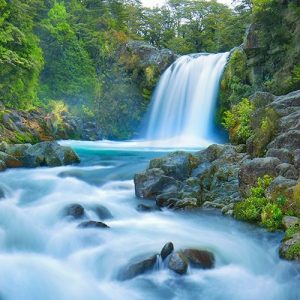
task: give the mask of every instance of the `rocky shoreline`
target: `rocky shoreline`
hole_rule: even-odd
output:
[[[231,215],[242,220],[260,224],[270,230],[281,228],[287,232],[280,247],[280,256],[285,259],[300,261],[300,192],[300,91],[296,91],[287,95],[278,97],[264,93],[259,94],[260,99],[263,99],[266,107],[272,107],[278,115],[276,132],[264,147],[262,156],[256,157],[253,145],[253,136],[248,139],[246,145],[212,145],[206,149],[192,154],[184,152],[175,152],[161,158],[151,160],[148,168],[145,172],[134,175],[136,197],[140,198],[154,200],[157,206],[176,210],[181,209],[197,209],[201,207],[207,207],[221,209],[224,214]],[[242,218],[238,209],[242,209],[238,203],[249,203],[249,207],[244,206],[246,217]],[[252,213],[251,209],[257,211],[256,219],[247,217]],[[253,113],[253,119],[258,118],[260,107]],[[260,201],[265,202],[259,207],[255,204]],[[251,98],[255,101],[259,96],[255,95]],[[268,184],[263,183],[268,180]]]

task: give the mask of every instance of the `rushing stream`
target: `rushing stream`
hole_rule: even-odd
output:
[[[186,299],[275,300],[287,300],[300,299],[299,279],[299,268],[294,264],[283,261],[278,258],[277,249],[281,234],[271,234],[252,226],[240,223],[211,211],[201,211],[193,213],[177,213],[165,210],[146,213],[137,212],[136,208],[140,201],[134,197],[133,173],[144,169],[150,158],[162,155],[160,151],[145,151],[124,145],[112,149],[99,143],[71,143],[82,159],[81,165],[66,167],[10,170],[0,174],[0,185],[4,186],[8,196],[0,202],[0,300],[98,300],[171,299],[182,300]],[[158,253],[167,241],[172,241],[177,249],[185,247],[195,247],[212,251],[216,257],[216,267],[211,270],[202,270],[190,269],[188,275],[180,277],[158,264],[157,270],[128,281],[118,281],[118,272],[131,259],[139,255]],[[98,220],[95,210],[96,205],[103,205],[111,211],[113,218],[104,222],[112,228],[108,229],[85,229],[76,227],[83,220],[72,220],[63,216],[63,211],[66,206],[77,202],[85,207],[87,219]]]

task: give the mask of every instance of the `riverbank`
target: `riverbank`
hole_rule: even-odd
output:
[[[271,231],[278,230],[286,230],[286,235],[281,244],[280,255],[286,259],[300,261],[300,235],[299,226],[300,206],[299,179],[300,129],[299,125],[300,109],[300,91],[296,91],[287,95],[278,97],[265,93],[259,93],[250,98],[253,103],[260,101],[260,105],[253,111],[251,121],[258,129],[265,116],[265,111],[273,110],[276,115],[276,119],[269,120],[277,125],[273,132],[267,136],[262,135],[260,140],[257,139],[258,134],[255,130],[244,145],[214,145],[192,155],[184,152],[176,152],[162,158],[152,160],[146,171],[135,175],[136,197],[155,200],[157,206],[175,209],[197,209],[201,207],[211,207],[221,209],[224,214],[231,215],[241,220],[261,225]],[[262,156],[257,156],[258,152]]]

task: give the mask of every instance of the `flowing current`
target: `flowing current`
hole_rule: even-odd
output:
[[[165,71],[160,80],[153,97],[151,103],[146,119],[147,123],[146,130],[146,140],[167,141],[169,145],[199,145],[204,146],[215,140],[217,135],[214,129],[214,123],[216,107],[219,90],[220,81],[229,53],[221,53],[219,54],[197,54],[182,56]]]
[[[138,212],[135,207],[142,202],[134,197],[133,173],[144,170],[150,158],[163,155],[158,149],[154,152],[131,148],[126,148],[126,144],[68,142],[79,154],[82,161],[79,165],[65,167],[10,170],[0,174],[0,183],[7,195],[0,203],[0,300],[7,300],[169,300],[258,300],[300,300],[299,277],[299,269],[297,265],[279,260],[277,247],[282,235],[277,233],[271,234],[255,227],[234,221],[211,211],[204,211],[182,214],[165,210],[146,213]],[[160,262],[151,272],[127,281],[118,280],[119,271],[134,257],[159,253],[165,242],[173,241],[176,249],[193,247],[212,251],[216,257],[215,269],[209,270],[198,270],[191,268],[186,276],[179,276],[168,270]],[[99,205],[105,206],[114,217],[105,221],[110,227],[109,229],[96,229],[78,228],[78,224],[84,220],[99,220],[96,210]],[[81,220],[73,220],[64,216],[63,212],[66,206],[76,203],[81,204],[85,209],[85,219]],[[152,201],[144,202],[151,205]]]

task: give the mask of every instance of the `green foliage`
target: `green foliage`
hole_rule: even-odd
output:
[[[300,224],[296,224],[296,225],[290,227],[286,230],[284,239],[287,240],[292,238],[294,234],[299,233],[300,233]]]
[[[248,138],[253,134],[252,130],[250,126],[250,121],[254,110],[254,106],[252,102],[245,98],[240,102],[232,107],[230,111],[226,111],[224,114],[224,119],[222,124],[225,128],[229,130],[230,138],[232,142],[237,143],[245,143]]]
[[[282,227],[282,222],[283,214],[281,209],[277,204],[269,203],[263,208],[261,215],[261,224],[266,228],[271,231],[277,230],[278,229]]]
[[[270,231],[274,231],[282,228],[282,220],[284,212],[284,208],[286,203],[286,198],[282,196],[278,197],[274,202],[266,196],[266,189],[269,187],[273,180],[273,178],[267,175],[258,178],[256,186],[252,187],[250,190],[251,196],[247,198],[243,201],[235,205],[234,210],[234,216],[239,220],[255,223],[258,223]]]
[[[286,259],[291,260],[293,260],[300,257],[300,243],[295,243],[295,244],[289,247],[285,255]]]

